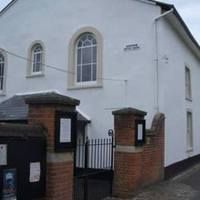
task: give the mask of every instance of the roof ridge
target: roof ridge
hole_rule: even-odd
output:
[[[12,5],[16,3],[16,1],[19,1],[17,0],[12,0],[1,10],[0,11],[0,16],[2,16]]]

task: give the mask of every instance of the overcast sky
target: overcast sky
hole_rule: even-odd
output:
[[[197,41],[200,43],[200,0],[161,0],[164,2],[170,3],[175,5],[175,6],[179,12],[183,19],[186,23],[190,30],[193,34]]]
[[[197,41],[200,43],[200,0],[162,0],[162,1],[167,3],[174,4],[178,10],[184,20],[193,34]],[[0,0],[0,10],[10,2],[12,0]]]

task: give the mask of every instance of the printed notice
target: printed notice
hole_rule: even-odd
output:
[[[0,166],[4,166],[7,165],[7,145],[5,144],[0,144]]]
[[[143,125],[142,124],[138,124],[138,140],[143,140]]]
[[[40,162],[33,162],[31,163],[30,164],[30,174],[29,181],[32,183],[38,182],[40,181],[41,169]]]
[[[66,143],[71,142],[71,119],[60,119],[60,143]]]

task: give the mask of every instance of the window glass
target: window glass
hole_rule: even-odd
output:
[[[190,150],[193,148],[193,128],[192,125],[193,127],[192,122],[192,113],[191,112],[187,112],[187,149]]]
[[[96,68],[96,64],[93,64],[93,69],[92,73],[93,71],[92,76],[93,80],[92,78],[93,81],[97,80],[96,74],[97,74]]]
[[[5,71],[4,73],[5,69],[5,61],[4,57],[0,52],[0,90],[2,91],[4,88],[4,77]]]
[[[91,65],[90,64],[88,65],[84,65],[82,68],[82,81],[84,82],[89,80],[90,82],[92,80],[91,76],[92,68],[91,70]]]
[[[76,81],[79,82],[85,82],[96,81],[96,76],[97,70],[96,72],[97,58],[97,43],[94,34],[90,33],[84,33],[78,38],[76,46],[76,67],[77,77]]]
[[[33,75],[35,73],[41,73],[42,71],[42,66],[43,62],[42,64],[43,54],[43,49],[41,45],[39,44],[37,44],[33,46],[32,51],[32,71]]]
[[[185,83],[186,97],[187,99],[191,99],[192,98],[191,85],[191,78],[190,69],[186,67],[185,70]]]

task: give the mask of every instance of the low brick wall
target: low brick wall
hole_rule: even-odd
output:
[[[72,199],[72,195],[73,175],[73,165],[71,161],[68,162],[56,163],[55,164],[49,163],[47,169],[47,177],[49,178],[48,185],[47,199],[65,200],[64,199],[70,200]]]
[[[113,195],[119,197],[127,197],[131,196],[137,190],[144,186],[154,183],[163,179],[164,171],[164,114],[157,114],[154,118],[151,130],[147,131],[146,140],[145,146],[137,147],[135,145],[135,120],[140,120],[144,119],[145,112],[134,109],[126,109],[114,112],[115,123],[116,145],[115,159],[114,164],[115,168],[114,172]]]

